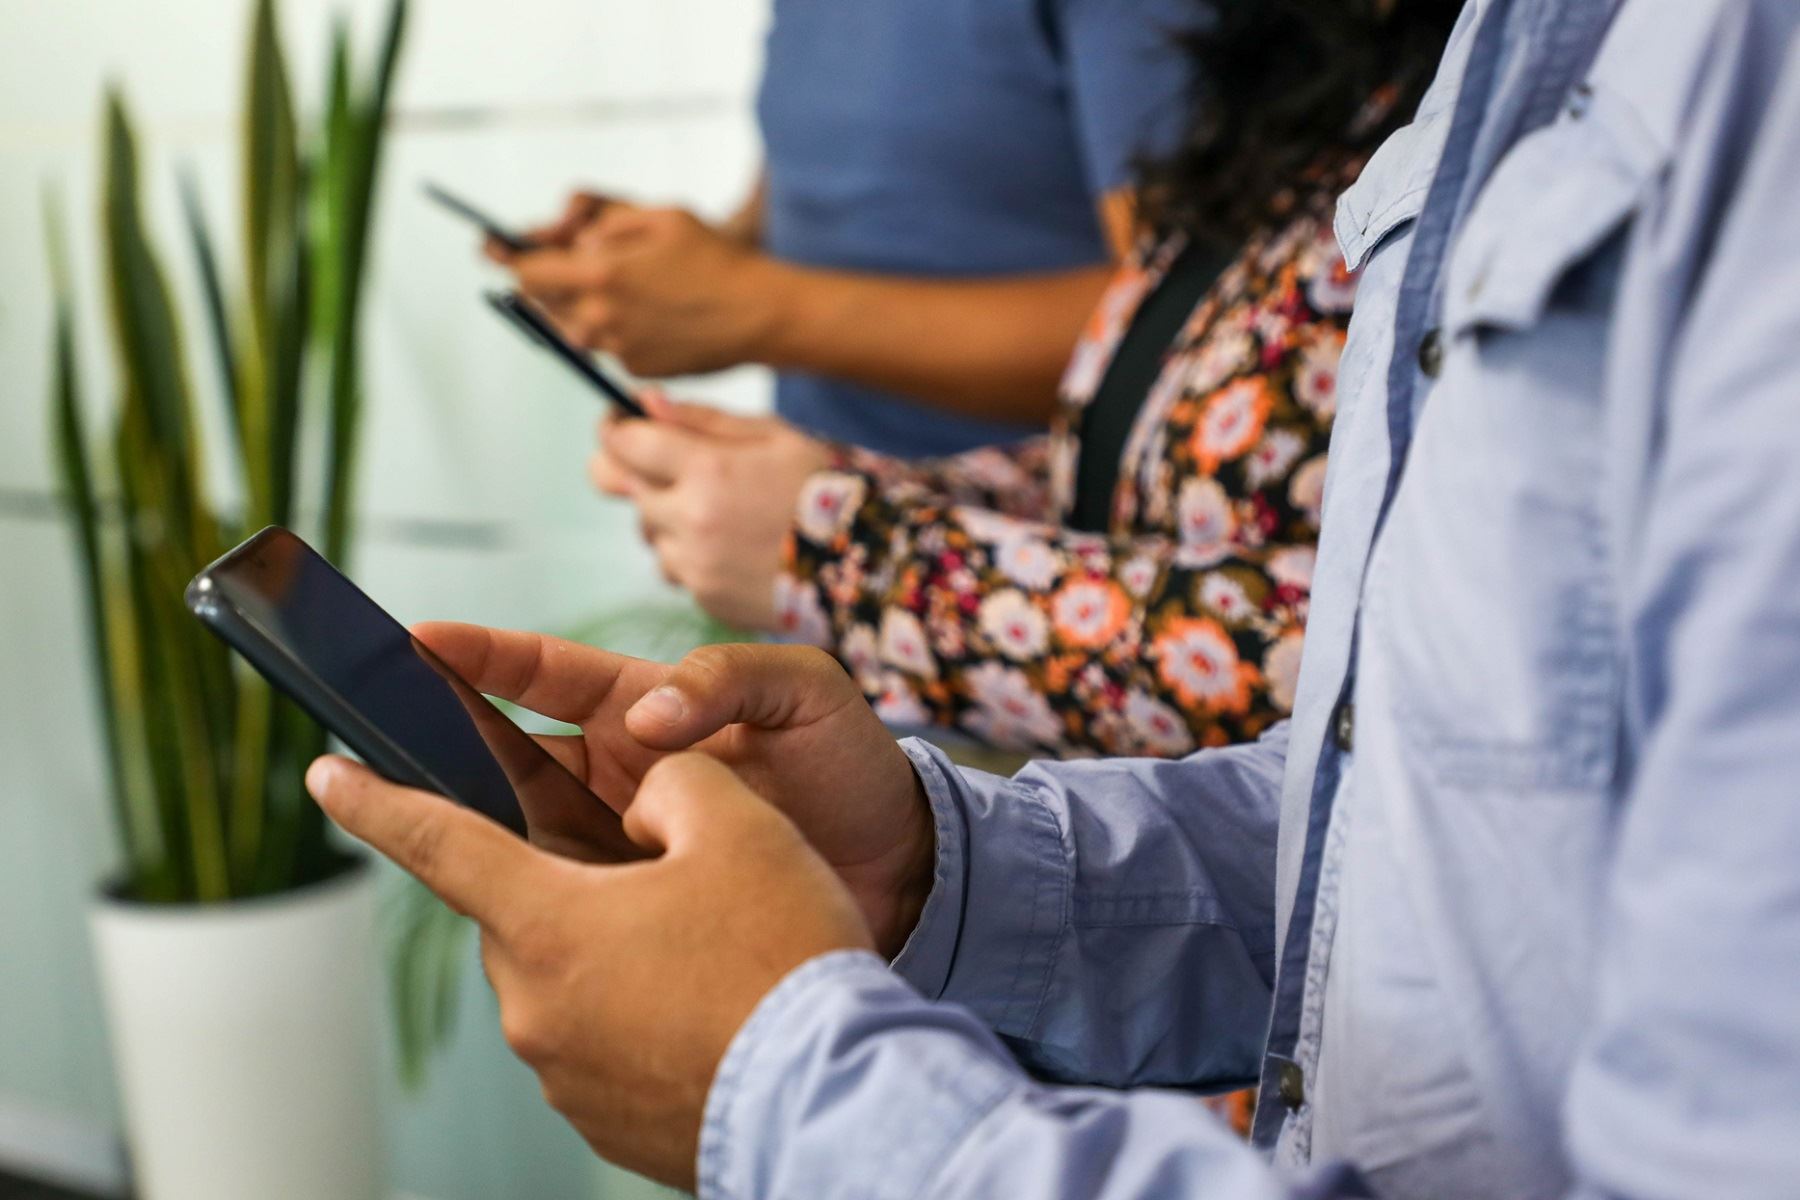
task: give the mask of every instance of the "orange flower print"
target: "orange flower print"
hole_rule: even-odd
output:
[[[1154,639],[1158,673],[1164,683],[1175,691],[1185,705],[1216,714],[1242,715],[1249,707],[1250,691],[1258,676],[1255,667],[1240,660],[1233,642],[1218,623],[1208,618],[1186,618],[1170,621],[1163,633]]]
[[[1260,438],[1274,401],[1267,378],[1253,377],[1238,380],[1215,393],[1209,398],[1192,436],[1191,449],[1200,470],[1208,474],[1215,473],[1220,464],[1245,454]]]
[[[1051,617],[1057,636],[1068,645],[1087,648],[1096,648],[1110,643],[1125,626],[1132,607],[1122,588],[1112,581],[1103,579],[1077,579],[1064,585],[1051,599]]]

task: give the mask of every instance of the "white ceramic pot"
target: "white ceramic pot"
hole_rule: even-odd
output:
[[[379,1200],[384,1192],[378,1106],[379,1076],[376,1030],[379,1008],[374,930],[374,872],[365,864],[329,881],[280,896],[212,906],[153,906],[102,899],[93,910],[91,924],[125,1114],[137,1193],[144,1200]]]

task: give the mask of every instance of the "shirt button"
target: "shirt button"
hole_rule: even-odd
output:
[[[1333,724],[1333,733],[1335,744],[1340,751],[1349,752],[1353,749],[1354,721],[1354,705],[1347,700],[1339,706],[1335,714]]]
[[[1295,1062],[1287,1061],[1280,1063],[1277,1080],[1277,1089],[1280,1100],[1291,1111],[1296,1111],[1302,1107],[1305,1102],[1304,1076],[1301,1067]]]
[[[1593,101],[1594,92],[1591,84],[1583,83],[1573,88],[1567,108],[1568,115],[1572,118],[1578,120],[1585,117]]]
[[[1444,355],[1441,330],[1433,329],[1425,335],[1420,344],[1418,352],[1418,366],[1427,378],[1436,379],[1441,373]]]

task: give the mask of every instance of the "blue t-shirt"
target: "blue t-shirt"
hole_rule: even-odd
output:
[[[926,277],[979,277],[1092,266],[1109,257],[1096,209],[1101,195],[1129,183],[1134,158],[1170,147],[1186,123],[1189,68],[1174,35],[1195,25],[1206,9],[1201,0],[776,0],[758,109],[767,158],[764,246],[778,258],[818,267]],[[783,373],[777,384],[776,407],[785,418],[815,433],[906,456],[936,455],[1019,438],[1034,429],[960,417],[902,397],[804,373]]]

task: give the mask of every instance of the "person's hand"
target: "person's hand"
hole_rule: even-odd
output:
[[[703,647],[671,667],[539,635],[432,622],[416,627],[413,635],[473,689],[579,728],[578,734],[539,736],[537,741],[608,805],[627,812],[642,778],[668,753],[696,748],[722,761],[795,822],[855,895],[884,954],[898,954],[929,892],[935,863],[935,835],[928,805],[912,765],[839,664],[821,651],[793,646],[745,645]],[[607,859],[607,848],[569,845],[576,823],[570,822],[543,845],[573,859]]]
[[[519,231],[518,235],[529,249],[516,250],[491,237],[484,242],[483,251],[489,259],[503,266],[510,266],[515,259],[534,250],[567,250],[582,231],[590,227],[608,207],[624,204],[616,198],[590,191],[577,191],[570,195],[560,216],[550,223]]]
[[[738,417],[700,406],[676,405],[653,397],[655,420],[607,420],[589,467],[592,482],[603,493],[628,498],[638,507],[644,534],[667,580],[690,591],[702,608],[720,620],[747,629],[776,629],[775,582],[805,480],[832,463],[828,446],[776,419]]]
[[[634,374],[651,377],[709,372],[755,360],[777,312],[782,273],[777,263],[683,210],[608,204],[566,245],[556,244],[510,257],[506,264],[515,272],[519,288],[550,315],[564,335],[583,346],[612,353]]]
[[[480,923],[483,964],[499,999],[502,1026],[509,1045],[538,1074],[544,1095],[602,1157],[674,1186],[692,1189],[706,1096],[728,1044],[758,1003],[788,972],[822,953],[871,947],[869,934],[848,893],[792,824],[717,761],[696,754],[665,758],[645,776],[624,820],[630,838],[660,856],[625,866],[579,864],[532,847],[486,819],[435,796],[392,785],[347,760],[322,758],[307,775],[308,787],[336,822],[411,872],[458,911]]]

